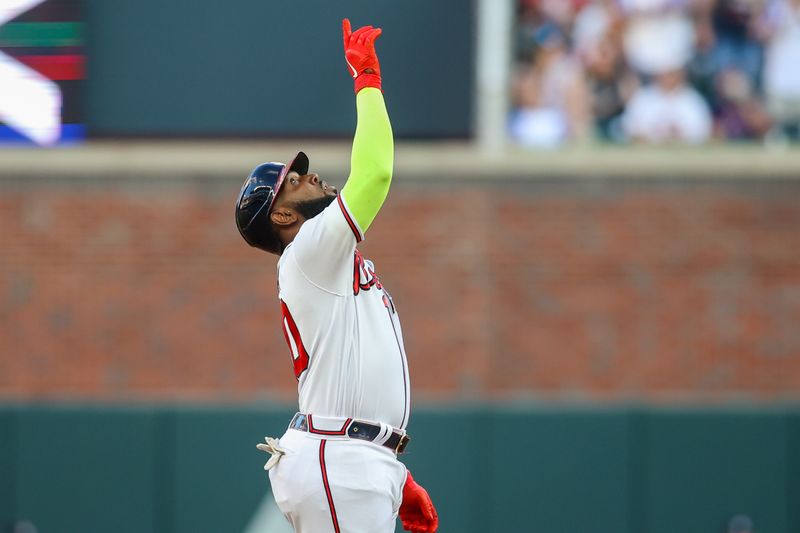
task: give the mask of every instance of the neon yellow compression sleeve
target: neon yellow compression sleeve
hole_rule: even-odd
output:
[[[365,233],[377,215],[388,193],[393,171],[394,145],[392,130],[382,93],[378,88],[366,87],[356,94],[357,124],[351,155],[351,172],[341,193],[361,229]]]

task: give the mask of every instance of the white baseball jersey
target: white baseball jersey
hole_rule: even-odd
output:
[[[410,382],[400,323],[393,301],[376,274],[373,262],[363,259],[355,245],[363,239],[362,231],[348,209],[345,198],[340,194],[322,213],[304,223],[293,241],[284,251],[278,263],[278,281],[284,333],[291,352],[298,385],[300,411],[322,416],[352,418],[385,423],[396,428],[406,429],[410,412]]]

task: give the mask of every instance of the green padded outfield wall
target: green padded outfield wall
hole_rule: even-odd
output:
[[[404,461],[433,496],[441,518],[441,533],[533,532],[540,533],[583,533],[589,531],[624,533],[724,533],[726,521],[736,513],[752,515],[759,533],[795,533],[800,522],[800,410],[787,408],[694,410],[688,409],[569,409],[496,407],[416,409],[409,429],[413,439]],[[160,533],[244,533],[270,491],[262,466],[266,457],[254,445],[266,435],[280,435],[292,412],[289,408],[233,407],[161,407],[35,406],[0,406],[0,532],[7,532],[14,520],[31,520],[41,533],[149,532]]]
[[[378,45],[384,80],[384,89],[397,137],[467,137],[470,131],[473,90],[473,2],[460,0],[347,1],[307,0],[302,2],[245,0],[229,3],[206,0],[83,0],[87,23],[88,78],[85,105],[88,130],[93,136],[147,135],[352,136],[355,122],[354,100],[342,49],[341,19],[347,15],[355,26],[372,23],[385,29]]]
[[[96,408],[76,410],[55,408],[27,410],[17,420],[15,470],[15,518],[26,518],[35,524],[39,532],[68,533],[113,531],[117,533],[140,533],[154,530],[156,523],[156,508],[159,503],[156,455],[156,415],[151,412],[132,410],[103,410]]]
[[[17,433],[16,422],[18,417],[14,411],[0,408],[0,531],[15,514],[17,506],[16,502],[17,482],[16,477],[17,445]]]
[[[800,502],[788,500],[790,454],[800,454],[800,442],[793,443],[793,451],[787,437],[787,417],[779,414],[755,413],[722,414],[718,413],[673,413],[654,413],[647,421],[648,428],[642,445],[646,447],[648,460],[643,465],[646,513],[646,521],[642,530],[654,533],[672,533],[676,528],[669,523],[683,523],[682,531],[724,531],[724,518],[745,511],[752,516],[760,532],[797,531],[789,529],[789,512],[800,511]],[[798,484],[796,477],[791,483]]]

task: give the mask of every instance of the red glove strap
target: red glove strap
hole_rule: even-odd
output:
[[[367,87],[371,87],[376,88],[382,90],[381,78],[378,74],[363,73],[355,78],[354,83],[354,90],[356,94],[361,90]]]

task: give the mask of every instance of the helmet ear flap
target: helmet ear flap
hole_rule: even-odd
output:
[[[235,215],[237,227],[240,234],[248,244],[271,253],[280,253],[281,246],[276,234],[272,227],[269,217],[269,213],[278,190],[282,182],[286,166],[281,163],[265,163],[255,168],[247,177],[242,187],[236,203]]]
[[[282,246],[279,238],[271,221],[269,211],[263,209],[249,225],[247,233],[253,242],[248,241],[252,246],[274,254],[280,254],[282,250]]]

